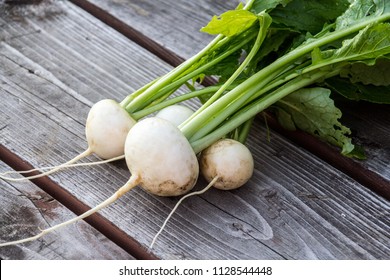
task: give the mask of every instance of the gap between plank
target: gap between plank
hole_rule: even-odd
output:
[[[123,249],[128,253],[137,259],[148,260],[157,260],[158,258],[151,253],[134,239],[130,237],[124,232],[98,213],[96,213],[84,219],[86,222],[97,230],[110,240]],[[40,188],[62,204],[67,208],[77,215],[79,215],[89,210],[91,208],[83,203],[63,188],[48,177],[41,177],[30,181]],[[12,168],[17,171],[26,171],[34,168],[33,166],[9,150],[0,143],[0,160]],[[32,172],[31,175],[40,174],[37,172]],[[28,176],[26,173],[24,176]]]

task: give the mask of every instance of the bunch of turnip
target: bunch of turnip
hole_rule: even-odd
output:
[[[160,196],[180,196],[189,192],[196,184],[199,174],[199,165],[196,153],[188,140],[176,125],[170,121],[159,117],[149,117],[136,123],[128,132],[125,143],[124,152],[127,165],[131,174],[129,180],[110,197],[106,200],[92,209],[77,217],[65,222],[44,230],[36,236],[16,241],[0,244],[0,246],[7,246],[37,239],[48,233],[80,220],[94,213],[111,204],[133,188],[139,185],[149,193]],[[251,176],[253,169],[253,158],[245,147],[244,151],[240,142],[222,140],[217,142],[214,149],[212,144],[202,156],[202,171],[210,181],[214,179],[215,186],[222,189],[232,189],[243,185]],[[230,151],[226,154],[220,152],[224,145]],[[234,169],[234,176],[229,172]],[[223,157],[218,160],[219,155]]]
[[[360,13],[350,20],[345,20],[355,13],[359,1],[352,1],[351,5],[334,25],[327,24],[317,35],[311,36],[295,31],[288,35],[294,38],[282,36],[287,29],[280,29],[280,25],[272,26],[272,13],[274,6],[262,7],[266,5],[278,5],[277,1],[263,2],[252,0],[225,15],[230,20],[234,15],[242,21],[238,27],[233,20],[227,27],[223,16],[213,19],[211,30],[216,32],[223,31],[206,48],[165,75],[151,82],[127,97],[120,103],[101,101],[92,108],[86,124],[86,134],[89,148],[76,159],[94,152],[102,158],[111,159],[124,156],[131,175],[130,179],[105,201],[80,216],[45,230],[31,238],[5,243],[0,246],[15,244],[36,239],[54,230],[84,218],[111,204],[134,187],[139,186],[152,194],[160,196],[189,196],[201,173],[209,183],[205,190],[213,186],[222,190],[231,190],[243,186],[252,176],[254,165],[251,153],[244,144],[253,119],[256,115],[285,97],[301,89],[340,74],[345,66],[355,62],[372,64],[379,56],[390,56],[390,40],[385,36],[380,36],[383,32],[390,33],[390,14],[389,9],[382,14]],[[206,75],[220,74],[211,72],[217,64],[226,65],[226,59],[236,59],[238,65],[227,75],[223,74],[216,85],[197,90],[191,82]],[[180,107],[181,113],[168,114],[166,110],[171,106],[197,96],[203,104],[193,112]],[[274,38],[275,34],[293,44],[277,57],[272,52],[275,47],[267,38]],[[192,91],[179,96],[171,97],[184,84]],[[249,11],[255,1],[255,8],[263,7],[260,11]],[[112,146],[112,138],[119,140]],[[347,153],[351,152],[351,145],[347,146]],[[108,111],[102,108],[108,104]],[[159,111],[156,116],[149,116]]]

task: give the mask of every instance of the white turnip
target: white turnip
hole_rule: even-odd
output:
[[[38,168],[26,171],[18,172],[7,172],[0,175],[0,178],[11,181],[19,181],[33,179],[51,174],[63,168],[74,166],[79,166],[82,164],[73,164],[77,161],[89,155],[94,154],[105,160],[99,162],[84,164],[82,165],[91,165],[99,163],[104,163],[124,158],[124,145],[126,137],[130,129],[136,122],[116,101],[109,99],[104,99],[93,105],[90,110],[87,118],[85,131],[88,147],[86,150],[67,162],[53,167]],[[50,170],[36,175],[19,178],[6,177],[5,174],[16,173],[20,174],[35,171],[40,171],[48,169]]]
[[[246,146],[236,140],[224,138],[218,141],[202,151],[199,162],[200,168],[202,174],[208,182],[212,181],[217,175],[219,179],[215,182],[214,187],[224,190],[230,190],[238,188],[243,185],[249,180],[253,173],[254,165],[252,154]]]
[[[183,105],[176,104],[167,107],[159,111],[155,116],[167,120],[178,126],[181,124],[191,116],[194,112],[194,111],[187,107]]]
[[[142,179],[141,186],[148,191],[154,194],[162,196],[175,196],[183,194],[189,191],[195,185],[199,171],[199,165],[195,154],[188,141],[182,134],[178,128],[170,122],[166,120],[154,117],[143,120],[134,126],[126,139],[125,150],[125,154],[126,162],[132,174],[138,174]]]
[[[129,131],[134,125],[136,122],[115,100],[105,99],[96,103],[90,110],[87,118],[85,131],[88,144],[88,152],[97,154],[100,158],[107,159],[117,157],[124,154],[124,147],[126,138]]]

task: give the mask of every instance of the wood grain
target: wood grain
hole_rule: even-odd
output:
[[[207,33],[200,32],[201,27],[205,26],[210,20],[212,15],[217,15],[229,9],[233,9],[241,2],[237,0],[217,1],[200,0],[198,1],[146,1],[140,0],[132,1],[118,0],[112,1],[90,0],[72,0],[72,2],[80,6],[109,25],[113,24],[113,28],[119,28],[121,33],[126,33],[126,29],[130,27],[134,32],[129,34],[132,40],[142,43],[141,35],[152,40],[157,44],[165,49],[181,58],[187,58],[201,50],[213,37]],[[159,52],[156,48],[154,51]],[[162,54],[167,55],[164,51]],[[136,32],[140,34],[133,34]]]
[[[241,189],[230,192],[211,190],[200,196],[190,198],[179,207],[156,244],[153,253],[161,259],[386,259],[390,254],[390,242],[389,202],[366,189],[349,177],[275,132],[271,132],[271,141],[267,142],[267,131],[258,122],[251,133],[249,147],[253,152],[256,164],[256,172],[248,184]],[[35,166],[50,165],[65,161],[87,148],[83,138],[85,117],[90,105],[100,99],[105,97],[121,99],[130,91],[170,69],[168,65],[70,3],[53,1],[33,8],[1,9],[0,26],[0,96],[1,144]],[[147,248],[178,198],[157,198],[137,188],[100,214]],[[76,198],[87,205],[93,206],[106,198],[127,180],[130,175],[122,161],[117,163],[78,170],[65,170],[50,177]],[[204,187],[205,183],[201,178],[196,188]],[[97,159],[92,156],[83,162]],[[0,200],[1,206],[7,203]]]
[[[0,217],[0,237],[2,242],[20,239],[28,237],[38,233],[40,228],[43,229],[74,217],[74,214],[36,186],[29,181],[22,183],[13,183],[0,181],[1,208]],[[83,221],[82,221],[52,234],[47,235],[35,242],[30,242],[22,246],[13,246],[0,248],[0,259],[41,259],[58,260],[81,259],[97,260],[102,259],[133,259],[133,257],[114,244],[100,233]],[[0,162],[0,173],[10,169],[9,167]]]

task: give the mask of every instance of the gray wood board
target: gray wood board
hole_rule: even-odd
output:
[[[73,218],[75,215],[55,200],[32,183],[28,181],[21,183],[12,183],[1,180],[0,183],[1,207],[0,216],[0,237],[1,241],[21,239],[39,233],[39,229],[44,229],[60,222]],[[99,260],[110,259],[133,259],[133,257],[127,253],[121,248],[114,244],[100,233],[83,221],[81,221],[53,234],[47,235],[34,242],[29,242],[22,246],[12,246],[0,248],[0,258],[17,260],[34,259],[64,260],[75,259]],[[5,172],[9,167],[0,162],[0,172]]]
[[[154,253],[164,259],[356,259],[387,258],[390,252],[389,243],[389,202],[379,197],[325,163],[273,132],[270,143],[266,141],[267,132],[257,123],[250,137],[249,146],[253,152],[256,164],[256,171],[250,182],[243,188],[230,192],[211,190],[203,195],[189,199],[180,206],[155,246]],[[0,51],[1,67],[0,96],[2,107],[0,117],[3,128],[0,132],[2,144],[35,166],[59,164],[87,148],[84,139],[84,121],[90,104],[104,97],[121,98],[131,90],[165,72],[169,67],[84,12],[67,2],[53,2],[40,7],[42,13],[52,10],[57,11],[49,17],[34,16],[35,8],[24,7],[21,14],[13,10],[13,17],[1,16]],[[178,199],[156,197],[136,188],[113,205],[100,213],[142,244],[147,246]],[[123,163],[112,164],[79,170],[66,170],[50,177],[87,205],[93,206],[106,198],[130,177]],[[197,188],[204,186],[205,182],[201,179]],[[105,86],[100,90],[97,84]],[[142,75],[133,75],[142,71]]]
[[[213,15],[218,15],[223,12],[236,7],[241,1],[236,0],[222,1],[211,1],[207,0],[197,1],[174,0],[162,1],[145,0],[141,1],[128,1],[86,0],[104,10],[163,46],[184,58],[188,58],[200,50],[211,40],[212,36],[198,31],[201,27],[206,25]],[[368,158],[363,162],[359,162],[364,167],[375,172],[390,181],[390,127],[387,123],[390,119],[390,112],[386,106],[355,103],[349,104],[340,104],[343,114],[343,123],[352,129],[354,142],[364,147]]]
[[[214,37],[206,33],[200,31],[201,27],[205,26],[210,20],[213,15],[217,15],[229,9],[233,9],[241,2],[237,0],[217,1],[202,0],[196,1],[186,1],[182,0],[176,1],[163,1],[139,0],[133,1],[117,0],[113,1],[97,0],[76,0],[75,3],[89,2],[108,12],[140,32],[179,56],[185,58],[201,50]]]

